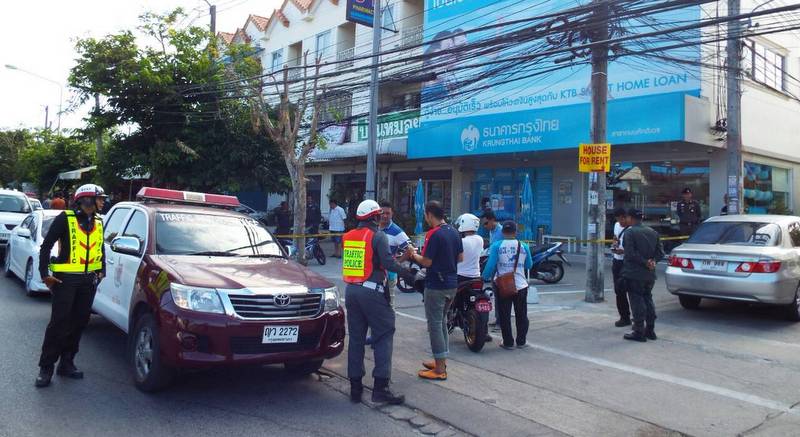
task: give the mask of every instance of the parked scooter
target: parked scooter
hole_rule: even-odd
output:
[[[564,264],[570,265],[563,253],[561,249],[563,243],[559,242],[540,246],[534,247],[531,254],[532,258],[533,266],[530,271],[530,278],[537,279],[549,284],[554,284],[560,282],[564,276]],[[551,260],[552,257],[557,257],[557,260]]]
[[[326,265],[326,256],[319,243],[319,239],[315,237],[310,237],[306,239],[305,250],[305,259],[309,261],[312,257],[321,265]],[[297,250],[292,239],[279,239],[278,241],[285,249],[289,257],[293,258],[296,256]]]

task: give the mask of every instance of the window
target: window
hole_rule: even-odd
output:
[[[332,51],[331,40],[331,31],[329,30],[316,35],[316,43],[315,52],[317,58],[325,60],[329,55]]]
[[[41,234],[44,238],[46,236],[53,222],[55,217],[53,216],[44,216],[42,219],[42,223]]]
[[[272,71],[274,72],[280,70],[283,66],[283,50],[282,49],[276,51],[272,53],[271,66]]]
[[[144,243],[147,235],[147,217],[142,211],[135,210],[128,223],[122,236],[136,237],[140,242]]]
[[[25,196],[9,195],[0,195],[0,212],[26,213],[30,212],[30,208],[25,200]]]
[[[788,228],[789,235],[791,242],[794,247],[800,247],[800,222],[796,222],[789,225]]]
[[[792,213],[790,204],[791,192],[791,183],[790,170],[757,163],[744,162],[743,194],[746,213],[752,214],[780,214],[787,215]]]
[[[732,245],[755,246],[777,246],[781,240],[781,229],[777,224],[771,223],[743,222],[706,222],[699,227],[686,243],[691,244],[717,244]]]
[[[396,31],[394,16],[394,9],[395,3],[390,3],[383,7],[381,18],[382,22],[382,28],[387,30]]]
[[[768,86],[777,90],[785,91],[785,57],[773,49],[752,40],[744,40],[743,47],[743,69],[745,75],[755,81]]]
[[[283,257],[279,244],[272,237],[267,229],[258,221],[245,217],[190,213],[159,212],[155,216],[156,229],[155,233],[157,253],[168,255],[212,254],[216,256],[246,256]]]
[[[104,240],[109,244],[119,233],[122,227],[123,221],[131,210],[128,208],[117,208],[112,213],[110,217],[104,222]]]
[[[343,91],[341,92],[335,92],[327,93],[323,98],[320,114],[320,123],[347,123],[352,111],[352,94],[349,92]]]
[[[30,216],[31,220],[29,227],[31,235],[31,240],[36,241],[38,237],[38,221],[35,216]]]

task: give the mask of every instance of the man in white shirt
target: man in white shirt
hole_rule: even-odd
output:
[[[329,217],[329,230],[331,233],[338,234],[344,233],[345,229],[345,225],[346,213],[342,207],[338,206],[336,200],[331,199],[329,204],[330,208]],[[336,235],[331,238],[334,244],[334,254],[330,257],[337,258],[341,258],[342,256],[341,235]]]
[[[620,318],[614,325],[620,327],[631,325],[631,313],[626,288],[621,276],[624,256],[623,245],[624,234],[628,226],[628,221],[626,212],[623,208],[619,208],[614,211],[616,222],[614,226],[614,241],[611,251],[613,255],[612,268],[613,281],[617,307]]]
[[[456,224],[459,232],[462,233],[463,257],[463,261],[457,264],[458,282],[480,278],[480,256],[483,250],[483,238],[477,234],[480,224],[480,219],[472,214],[467,213],[459,217]]]

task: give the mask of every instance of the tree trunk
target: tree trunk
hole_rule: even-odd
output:
[[[294,234],[297,235],[305,234],[306,208],[306,194],[305,163],[297,161],[293,163],[291,159],[286,159],[287,169],[290,175],[292,185],[294,204]],[[305,253],[305,237],[296,237],[294,241],[297,257],[297,261],[304,265],[307,264]]]

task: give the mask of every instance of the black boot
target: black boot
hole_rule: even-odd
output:
[[[41,388],[49,386],[51,382],[54,369],[52,365],[50,366],[46,366],[40,367],[40,371],[36,379],[35,384],[36,388]]]
[[[657,336],[654,330],[654,324],[650,323],[651,324],[648,324],[645,330],[644,335],[648,340],[657,340]]]
[[[399,405],[404,403],[405,397],[402,395],[393,394],[389,388],[389,379],[377,378],[374,381],[374,386],[372,396],[372,402],[379,403],[387,403],[393,405]]]
[[[618,327],[623,327],[631,325],[631,319],[621,318],[619,320],[615,322],[615,326]]]
[[[362,400],[363,391],[363,387],[361,379],[350,379],[350,398],[351,402],[356,403],[360,403]]]
[[[644,324],[641,322],[637,323],[634,323],[632,332],[624,335],[624,339],[629,340],[641,342],[646,342],[647,338],[644,335]]]
[[[67,377],[73,379],[83,379],[84,373],[76,368],[71,357],[61,357],[59,364],[56,371],[57,375]]]

